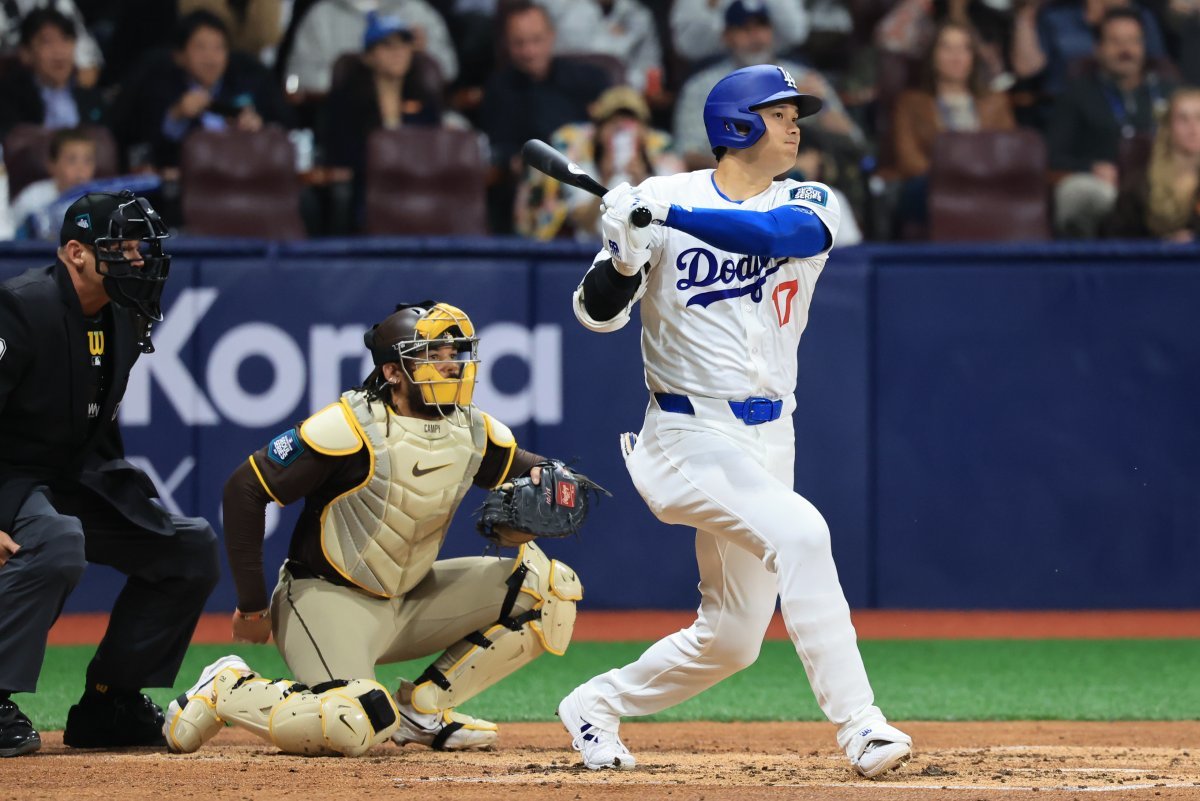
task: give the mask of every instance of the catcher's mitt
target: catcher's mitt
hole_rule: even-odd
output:
[[[540,481],[535,486],[531,477],[526,476],[507,482],[492,490],[478,511],[477,528],[481,535],[500,545],[517,545],[535,538],[561,538],[577,533],[588,515],[592,493],[612,494],[585,476],[570,472],[561,461],[545,461],[536,466],[541,468]]]

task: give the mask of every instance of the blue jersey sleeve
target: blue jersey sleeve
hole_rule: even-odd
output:
[[[799,205],[785,205],[765,212],[735,209],[688,208],[672,204],[665,221],[666,225],[689,234],[713,246],[729,252],[768,258],[798,257],[805,258],[820,254],[832,245],[832,235],[826,226],[812,210]]]

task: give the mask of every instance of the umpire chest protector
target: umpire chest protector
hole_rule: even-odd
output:
[[[487,441],[485,415],[454,412],[454,418],[428,420],[396,415],[381,402],[368,403],[364,392],[349,391],[336,403],[311,416],[300,428],[301,438],[318,452],[342,457],[366,447],[371,462],[364,482],[331,501],[321,513],[321,546],[326,559],[348,581],[374,595],[388,598],[403,595],[427,574],[438,554],[453,515],[477,473]]]

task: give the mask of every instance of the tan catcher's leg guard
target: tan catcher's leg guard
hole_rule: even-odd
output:
[[[226,724],[245,728],[290,754],[359,756],[386,739],[396,730],[398,714],[393,697],[378,683],[370,680],[332,681],[310,688],[288,680],[268,680],[257,675],[237,656],[227,656],[207,667],[190,691],[170,702],[163,731],[170,751],[186,753],[196,751]]]
[[[496,724],[475,720],[452,710],[547,651],[562,656],[571,640],[576,614],[576,602],[582,598],[582,585],[576,573],[569,566],[547,557],[533,542],[522,545],[507,583],[508,589],[497,623],[471,634],[448,649],[413,684],[403,683],[397,696],[403,706],[407,704],[420,713],[433,716],[446,723],[431,742],[421,736],[422,729],[402,714],[399,728],[393,738],[400,746],[408,742],[422,742],[436,749],[489,748],[496,740]]]

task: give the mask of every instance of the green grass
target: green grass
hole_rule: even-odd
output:
[[[1200,640],[1024,641],[915,641],[864,641],[862,649],[879,705],[895,720],[1171,720],[1200,719]],[[649,719],[667,721],[706,720],[822,720],[795,651],[787,642],[767,642],[757,663],[698,697]],[[589,677],[636,658],[648,643],[583,643],[574,643],[564,657],[544,656],[463,707],[466,712],[497,721],[552,720],[557,700]],[[36,694],[13,697],[42,730],[62,728],[68,707],[77,700],[93,646],[50,647]],[[149,691],[162,706],[192,683],[204,665],[229,652],[239,652],[255,670],[272,677],[288,674],[274,646],[203,645],[191,647],[175,688]],[[426,660],[380,667],[377,677],[391,688],[400,676],[415,677],[425,667]]]

